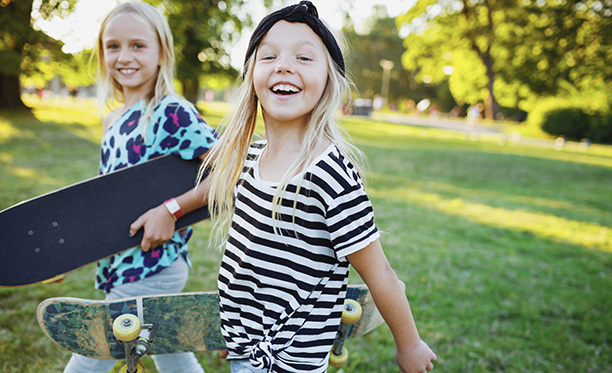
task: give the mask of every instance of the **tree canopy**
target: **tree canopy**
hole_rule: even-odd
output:
[[[42,32],[33,28],[33,17],[46,19],[56,16],[62,17],[68,14],[73,8],[77,0],[48,1],[36,0],[0,0],[0,108],[26,108],[20,97],[20,86],[19,79],[20,73],[27,75],[34,75],[41,72],[38,61],[51,60],[61,54],[61,43],[51,38]]]
[[[230,64],[229,48],[239,38],[243,28],[251,24],[251,16],[243,11],[246,0],[211,0],[191,1],[169,0],[150,0],[151,4],[155,5],[159,3],[165,7],[168,20],[174,37],[177,59],[176,74],[183,87],[183,95],[189,100],[195,103],[202,82],[209,86],[206,79],[214,76],[214,83],[224,85],[229,83],[239,74]]]
[[[402,58],[405,68],[418,72],[418,78],[439,81],[447,79],[443,71],[446,66],[452,67],[452,73],[449,79],[450,90],[457,101],[466,103],[485,102],[487,117],[494,119],[498,109],[497,101],[503,105],[528,111],[535,105],[537,98],[543,96],[565,94],[568,86],[580,90],[590,89],[595,81],[610,93],[612,78],[612,67],[607,61],[612,61],[612,1],[586,0],[581,1],[569,0],[418,0],[415,6],[395,20],[405,38],[404,43],[406,50]]]

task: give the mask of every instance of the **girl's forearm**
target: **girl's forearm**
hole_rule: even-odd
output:
[[[205,206],[208,204],[208,189],[209,183],[207,178],[202,181],[198,186],[190,190],[175,198],[184,214],[188,214],[188,213]]]
[[[389,264],[378,239],[363,249],[347,257],[351,264],[357,271],[368,287],[379,311],[391,330],[398,348],[407,347],[419,342],[420,338],[409,304],[404,292],[404,287]]]
[[[404,287],[389,265],[379,275],[378,281],[376,281],[372,284],[368,284],[374,301],[376,305],[392,333],[398,349],[416,345],[421,340],[411,310],[409,303],[405,295]]]

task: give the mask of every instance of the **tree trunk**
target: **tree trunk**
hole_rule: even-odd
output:
[[[495,77],[493,69],[493,59],[491,56],[491,47],[494,41],[496,31],[493,19],[493,3],[485,0],[484,7],[486,10],[487,21],[484,25],[488,32],[488,39],[486,48],[482,50],[476,40],[476,35],[471,33],[470,41],[472,49],[479,57],[486,69],[487,79],[487,88],[489,92],[489,96],[485,100],[485,118],[495,120],[499,109],[494,93],[494,85]],[[463,0],[463,8],[462,12],[467,22],[478,24],[479,20],[477,13],[473,12],[469,5],[467,0]]]
[[[4,109],[23,110],[28,109],[21,99],[20,84],[19,79],[19,75],[8,75],[0,73],[0,109]]]
[[[189,101],[195,105],[197,104],[198,95],[199,91],[199,83],[197,79],[182,79],[183,92],[183,96]]]
[[[492,58],[488,50],[486,54],[483,58],[483,64],[485,65],[487,77],[487,87],[489,94],[485,101],[485,119],[495,120],[497,116],[499,110],[499,106],[496,100],[494,93],[494,86],[495,76],[493,70],[493,63]]]

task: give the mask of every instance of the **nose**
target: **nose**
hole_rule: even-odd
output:
[[[133,59],[133,58],[129,50],[128,49],[124,49],[120,52],[118,60],[119,63],[128,63],[132,61]]]
[[[287,57],[279,57],[277,61],[277,64],[275,70],[276,73],[293,73],[294,71],[292,66]]]

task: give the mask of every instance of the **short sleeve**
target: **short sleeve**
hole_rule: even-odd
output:
[[[194,159],[205,153],[213,146],[217,139],[217,134],[215,130],[207,124],[197,111],[190,103],[183,99],[166,97],[155,110],[152,118],[154,126],[148,126],[147,137],[147,143],[151,137],[153,140],[152,149],[154,153],[159,155],[171,153],[177,154],[184,159]]]
[[[362,185],[358,183],[354,183],[350,188],[346,189],[334,199],[332,204],[328,207],[327,214],[327,219],[328,227],[334,249],[338,258],[344,257],[362,249],[372,242],[379,238],[379,232],[374,223],[374,212],[370,201],[366,194]]]

